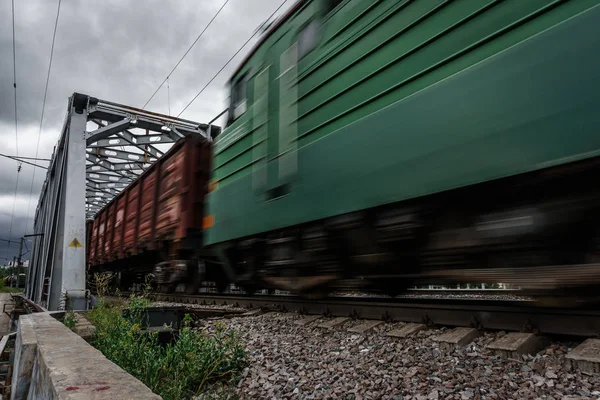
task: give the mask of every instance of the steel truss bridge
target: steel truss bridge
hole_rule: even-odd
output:
[[[206,124],[168,116],[99,99],[75,92],[69,99],[67,112],[59,140],[54,150],[35,213],[33,243],[24,296],[48,310],[87,309],[88,295],[86,285],[86,220],[90,219],[167,151],[170,146],[184,136],[199,134],[211,142],[221,129],[211,124],[224,113]]]

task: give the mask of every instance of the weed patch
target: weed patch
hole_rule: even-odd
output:
[[[191,316],[186,315],[176,341],[165,345],[159,344],[157,332],[147,333],[142,324],[146,310],[150,302],[144,295],[136,296],[132,295],[129,301],[127,318],[123,318],[123,307],[106,304],[100,297],[96,307],[88,313],[88,318],[96,327],[91,343],[108,358],[130,374],[139,379],[154,392],[162,396],[165,400],[190,398],[199,394],[209,386],[232,383],[246,364],[246,357],[242,342],[236,332],[226,329],[224,324],[218,325],[213,332],[201,331],[191,328]]]
[[[70,311],[67,311],[62,319],[63,324],[69,328],[69,329],[73,330],[78,321],[78,319],[73,310],[68,310]]]

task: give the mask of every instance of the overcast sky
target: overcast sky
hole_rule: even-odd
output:
[[[141,108],[221,6],[225,0],[62,0],[38,157],[49,158],[62,126],[69,96],[75,91],[103,99]],[[0,154],[35,157],[43,98],[58,0],[15,0],[16,74],[17,86],[18,146],[17,150],[14,122],[13,62],[11,0],[0,0]],[[230,0],[226,6],[170,78],[170,114],[177,114],[226,62],[283,0]],[[0,239],[17,239],[26,233],[32,233],[33,217],[46,172],[37,168],[32,190],[33,167],[24,164],[20,173],[16,201],[17,162],[0,156]],[[232,71],[253,46],[253,40],[181,117],[206,123],[225,108],[225,84]],[[169,108],[166,84],[149,104],[146,109],[167,114]],[[18,254],[18,245],[0,241],[0,264]],[[295,1],[288,0],[277,15],[286,11]]]

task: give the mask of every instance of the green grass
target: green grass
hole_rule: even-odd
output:
[[[122,307],[108,305],[100,299],[98,306],[88,313],[87,317],[96,327],[91,343],[108,358],[130,374],[139,379],[154,392],[160,395],[166,400],[187,399],[199,394],[211,387],[218,387],[220,392],[233,386],[237,377],[246,363],[246,354],[239,336],[234,331],[226,329],[225,324],[217,325],[214,332],[192,329],[190,316],[186,315],[177,340],[171,344],[161,347],[156,333],[144,333],[140,322],[149,303],[148,299],[142,296],[131,296],[128,306],[130,317],[126,319],[122,315]]]
[[[73,310],[68,310],[70,311],[67,311],[62,319],[63,324],[69,328],[69,329],[73,330],[78,321],[78,319]]]
[[[5,287],[0,287],[0,293],[19,293],[23,292],[24,289],[22,288],[12,288],[4,286]]]

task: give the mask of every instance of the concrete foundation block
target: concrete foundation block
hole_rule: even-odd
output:
[[[243,317],[257,316],[261,314],[262,314],[262,310],[260,309],[254,309],[241,314],[238,316]]]
[[[291,312],[279,312],[280,316],[288,318],[292,318],[298,315],[297,313]]]
[[[322,323],[318,325],[319,328],[328,329],[333,329],[339,326],[340,326],[350,320],[350,318],[344,317],[338,317],[331,320]]]
[[[426,327],[426,324],[408,323],[399,328],[391,331],[386,334],[387,336],[401,338],[405,338],[412,335]]]
[[[486,346],[486,348],[499,355],[509,358],[513,358],[520,359],[521,355],[528,354],[534,355],[544,348],[548,343],[547,339],[530,333],[511,332],[491,343]]]
[[[321,316],[313,315],[302,319],[295,321],[295,324],[301,326],[305,326],[321,318]]]
[[[449,351],[456,348],[460,347],[464,347],[481,334],[477,329],[471,328],[459,327],[451,330],[432,339],[440,343],[440,348],[445,351]]]
[[[95,327],[84,315],[80,313],[76,313],[77,321],[73,330],[73,331],[87,341],[91,339],[95,331]]]
[[[266,319],[279,316],[282,314],[276,311],[270,311],[263,314],[260,314],[261,317],[265,319]]]
[[[383,321],[365,321],[364,323],[348,329],[348,332],[356,333],[361,334],[365,333],[379,325],[383,323]]]
[[[587,373],[600,373],[600,339],[588,339],[575,348],[565,356],[565,361],[568,367]]]

